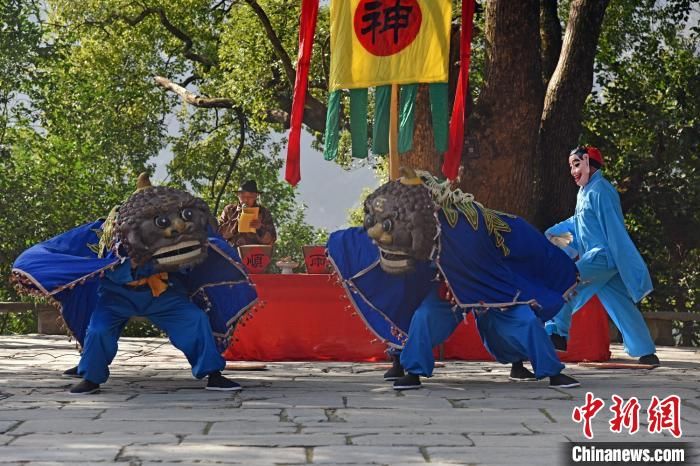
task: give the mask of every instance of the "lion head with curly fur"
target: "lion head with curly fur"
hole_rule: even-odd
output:
[[[366,199],[364,205],[364,228],[380,250],[380,266],[386,272],[392,274],[400,274],[413,271],[416,261],[429,260],[434,246],[438,228],[435,212],[435,205],[428,190],[415,177],[411,179],[403,178],[398,181],[391,181],[381,186]]]
[[[207,256],[207,233],[208,225],[217,225],[205,201],[179,189],[162,186],[152,187],[147,180],[144,184],[119,207],[116,220],[115,239],[125,250],[130,259],[138,266],[152,260],[157,271],[172,271],[202,262]]]

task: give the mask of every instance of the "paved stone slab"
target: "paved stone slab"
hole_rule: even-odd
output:
[[[646,408],[652,396],[681,396],[683,440],[700,446],[700,352],[691,349],[661,348],[659,354],[664,366],[655,370],[601,370],[568,364],[566,371],[583,382],[580,390],[551,390],[545,381],[529,384],[508,382],[508,367],[497,363],[447,362],[417,391],[396,393],[382,378],[383,365],[335,362],[269,363],[266,372],[226,372],[245,387],[241,393],[203,391],[204,382],[193,379],[186,359],[164,339],[122,339],[110,379],[100,394],[76,397],[65,392],[75,380],[61,377],[61,372],[77,363],[78,356],[74,346],[62,337],[26,336],[0,337],[0,464],[61,465],[113,463],[135,465],[200,464],[292,465],[305,464],[344,465],[469,464],[559,464],[559,451],[567,440],[584,441],[582,426],[571,421],[572,408],[582,405],[588,390],[607,404],[593,421],[595,440],[676,441],[668,432],[653,435],[647,432]],[[638,398],[642,406],[640,432],[631,437],[609,432],[611,394]],[[618,346],[613,347],[614,357],[629,361]]]
[[[426,463],[425,458],[420,451],[418,447],[404,447],[396,446],[392,447],[358,446],[343,446],[335,447],[318,447],[313,450],[313,464],[397,464]]]
[[[126,447],[117,458],[117,461],[138,461],[142,460],[175,461],[190,463],[201,460],[215,462],[223,462],[231,464],[294,464],[292,463],[303,464],[307,462],[307,454],[305,448],[263,448],[221,445],[207,442],[203,443],[189,443],[185,445],[172,446],[156,445],[134,446]]]

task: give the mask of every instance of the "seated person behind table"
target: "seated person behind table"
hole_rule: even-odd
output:
[[[238,192],[239,203],[226,205],[221,214],[219,221],[219,232],[229,244],[235,247],[239,246],[260,244],[267,245],[272,245],[276,240],[276,231],[273,219],[269,210],[257,204],[258,197],[260,193],[255,180],[248,180],[242,184]],[[256,230],[253,232],[239,232],[239,219],[242,213],[244,207],[258,207],[258,216],[250,222],[250,226]]]

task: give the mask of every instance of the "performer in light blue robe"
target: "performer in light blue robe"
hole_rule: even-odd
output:
[[[574,296],[546,326],[548,332],[556,343],[560,337],[568,338],[572,314],[579,309],[596,294],[616,326],[622,333],[625,349],[630,356],[639,358],[640,363],[658,365],[659,361],[655,354],[655,346],[642,315],[635,305],[654,289],[645,263],[630,237],[625,227],[619,196],[616,190],[600,171],[603,161],[601,153],[595,147],[578,147],[571,152],[569,159],[572,175],[579,188],[575,213],[572,217],[549,228],[545,234],[557,244],[570,250],[574,249],[579,258],[576,263],[581,281]]]

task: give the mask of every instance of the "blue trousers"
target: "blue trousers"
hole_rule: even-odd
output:
[[[569,336],[572,314],[577,311],[596,294],[612,320],[622,335],[626,352],[633,357],[639,357],[655,353],[656,349],[646,324],[642,315],[629,295],[617,269],[609,267],[603,253],[586,262],[578,261],[577,264],[582,282],[576,289],[576,295],[566,304],[562,308],[551,321],[547,322],[546,329],[549,334],[556,333],[565,337]]]
[[[558,375],[565,366],[559,360],[541,321],[527,305],[520,305],[504,311],[490,310],[477,316],[477,325],[483,341],[490,353],[501,363],[511,363],[530,359],[537,378]],[[401,353],[400,361],[405,370],[411,374],[432,377],[435,362],[433,354],[433,348],[447,339],[462,320],[462,316],[453,312],[449,303],[438,298],[437,289],[433,289],[415,312],[410,324],[408,339]]]
[[[429,293],[416,310],[411,320],[407,340],[401,353],[400,360],[401,364],[406,371],[412,374],[431,377],[435,363],[433,352],[433,348],[446,340],[453,332],[462,319],[461,313],[453,313],[449,302],[439,299],[436,286]]]
[[[78,372],[83,378],[98,384],[104,383],[109,377],[109,366],[117,354],[119,334],[131,316],[144,316],[166,332],[174,346],[184,353],[192,367],[192,374],[198,379],[217,371],[224,370],[225,361],[218,351],[206,313],[191,302],[184,290],[172,286],[158,297],[153,297],[150,290],[136,291],[104,280],[101,285],[97,304],[88,327]]]
[[[489,352],[501,363],[512,363],[530,359],[536,378],[550,377],[559,374],[565,367],[559,359],[549,337],[545,331],[543,322],[536,315],[529,305],[519,305],[503,310],[491,309],[476,315],[477,326],[483,342]]]

